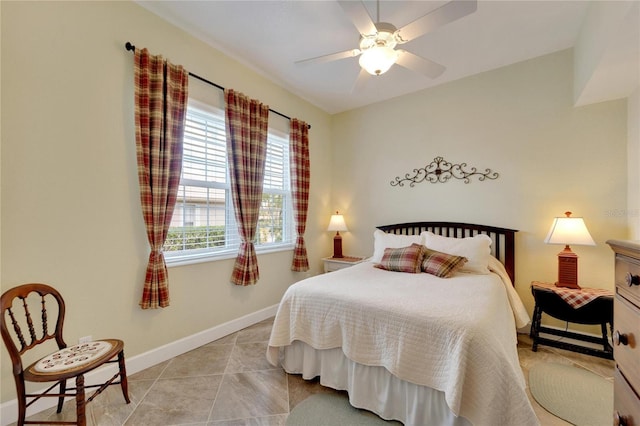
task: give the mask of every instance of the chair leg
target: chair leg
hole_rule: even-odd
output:
[[[77,426],[86,426],[85,399],[85,394],[84,377],[81,373],[81,375],[76,376],[76,406]]]
[[[530,331],[530,336],[533,340],[532,345],[532,351],[537,353],[539,333],[539,329],[541,321],[542,309],[537,304],[534,308],[532,323]]]
[[[611,350],[611,347],[609,343],[607,332],[607,326],[606,322],[601,324],[602,336],[603,349],[605,352]]]
[[[128,391],[128,384],[126,371],[125,362],[124,352],[120,351],[118,355],[118,360],[120,379],[122,392],[125,400],[128,405],[130,401]]]
[[[57,410],[56,412],[59,413],[61,412],[63,407],[64,401],[64,396],[60,396],[58,401]],[[61,395],[65,394],[66,390],[66,380],[62,380],[61,382],[60,380],[60,393]]]
[[[17,392],[18,406],[18,413],[17,426],[23,426],[26,419],[26,392],[24,382],[19,381],[16,377]]]

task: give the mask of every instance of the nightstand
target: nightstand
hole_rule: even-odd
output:
[[[324,264],[324,272],[326,273],[350,267],[354,265],[363,261],[363,258],[359,257],[354,257],[346,256],[341,258],[335,258],[331,257],[323,258]]]
[[[613,292],[605,289],[592,289],[588,288],[576,289],[557,287],[553,284],[533,281],[531,285],[531,290],[535,300],[535,305],[530,335],[533,340],[532,351],[536,351],[539,344],[551,346],[608,359],[613,359],[613,351],[607,336],[607,322],[610,326],[613,322]],[[598,336],[541,326],[541,320],[542,312],[563,321],[582,324],[600,324],[602,335]],[[539,332],[602,345],[602,349],[579,345],[560,340],[556,340],[540,337]]]

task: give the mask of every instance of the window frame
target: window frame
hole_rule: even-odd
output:
[[[289,135],[269,126],[268,143],[275,143],[282,144],[285,157],[283,174],[287,185],[287,189],[263,189],[263,193],[284,194],[285,200],[283,222],[283,242],[260,244],[256,243],[254,247],[257,255],[283,251],[293,250],[295,246],[296,234],[293,214],[291,181],[290,172],[290,162]],[[238,245],[222,249],[209,248],[174,251],[163,251],[167,267],[172,267],[207,262],[236,258],[238,254]],[[200,184],[196,186],[227,190],[229,193],[229,202],[225,204],[225,235],[233,234],[240,240],[235,219],[235,215],[230,186],[228,163],[225,160],[226,170],[226,185],[218,182],[212,182],[207,185]],[[209,104],[190,98],[188,102],[188,108],[194,109],[200,113],[208,114],[225,121],[225,114],[223,110]],[[180,185],[184,183],[181,175]]]

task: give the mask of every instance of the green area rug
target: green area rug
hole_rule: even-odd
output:
[[[362,425],[371,426],[378,426],[401,425],[401,423],[393,421],[386,421],[382,419],[375,414],[368,411],[355,408],[350,405],[346,395],[321,393],[310,396],[296,406],[289,415],[286,422],[286,426],[358,426]]]
[[[600,376],[583,369],[555,363],[537,363],[529,370],[529,385],[531,393],[537,402],[549,412],[577,426],[607,426],[612,424],[613,404],[613,383],[606,380]]]

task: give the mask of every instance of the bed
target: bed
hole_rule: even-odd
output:
[[[301,374],[304,379],[319,377],[322,385],[348,392],[351,405],[374,412],[384,419],[400,421],[407,425],[539,425],[525,391],[526,385],[518,360],[516,329],[529,323],[529,317],[512,284],[515,278],[515,230],[488,226],[443,222],[420,222],[378,227],[374,234],[374,254],[370,259],[349,268],[309,278],[292,285],[283,296],[276,315],[267,350],[267,360],[291,374]],[[435,254],[457,262],[456,267],[440,276],[442,261],[435,272],[430,270],[424,254],[425,246]],[[406,253],[420,253],[420,269],[413,272],[412,258]],[[403,273],[393,269],[399,265]]]

